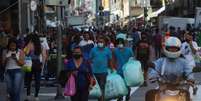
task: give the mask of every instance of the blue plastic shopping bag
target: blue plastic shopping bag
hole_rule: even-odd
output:
[[[89,98],[95,99],[96,98],[100,98],[101,94],[102,95],[100,87],[95,77],[96,83],[96,84],[90,91]]]
[[[125,81],[127,86],[132,87],[136,87],[142,85],[144,81],[143,70],[142,72],[141,63],[139,61],[135,60],[132,58],[130,58],[128,62],[123,66],[123,73]]]
[[[107,78],[105,90],[105,99],[112,99],[127,95],[128,94],[128,90],[124,81],[122,77],[115,72],[112,73],[107,76]]]

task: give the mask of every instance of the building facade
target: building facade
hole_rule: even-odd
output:
[[[4,30],[8,33],[17,34],[19,34],[15,32],[18,32],[18,4],[17,2],[19,1],[15,0],[1,0],[0,5],[0,26],[4,28]]]

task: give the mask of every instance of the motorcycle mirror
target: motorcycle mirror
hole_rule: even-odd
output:
[[[193,68],[193,73],[196,73],[201,72],[201,67],[197,67]]]

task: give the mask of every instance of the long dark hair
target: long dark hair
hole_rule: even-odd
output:
[[[34,54],[38,56],[42,53],[42,50],[39,36],[36,34],[32,34],[34,33],[30,34],[29,34],[26,39],[25,43],[25,47],[30,41],[33,42],[34,48]]]
[[[7,47],[7,51],[11,50],[10,49],[10,47],[11,43],[15,43],[16,45],[16,52],[18,50],[17,43],[17,42],[16,38],[10,38],[8,41]]]

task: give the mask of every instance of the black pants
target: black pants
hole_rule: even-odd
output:
[[[94,74],[96,78],[98,83],[100,86],[100,87],[102,94],[101,98],[99,98],[99,101],[104,101],[105,97],[105,88],[107,76],[107,73],[103,73],[97,74],[96,73]]]
[[[161,47],[159,46],[155,46],[155,54],[156,58],[162,57],[161,56]]]
[[[4,80],[4,72],[5,70],[2,64],[0,64],[0,82]]]
[[[87,89],[85,89],[80,90],[82,89],[79,90],[78,88],[75,95],[71,97],[71,101],[88,101],[89,91],[89,89],[85,88]]]
[[[27,95],[29,96],[31,93],[31,84],[33,79],[32,78],[34,75],[35,85],[35,92],[34,96],[37,97],[38,97],[38,95],[40,88],[41,74],[41,72],[39,71],[33,71],[29,73],[26,73],[25,77],[26,75],[27,87]]]
[[[140,60],[142,67],[142,69],[144,73],[144,80],[146,81],[147,80],[148,72],[148,67],[147,63],[148,65],[148,60],[143,59],[141,60]]]
[[[3,49],[0,45],[0,82],[4,80],[4,75],[5,69],[3,65],[3,55],[2,57],[3,53],[2,55],[3,51]]]

